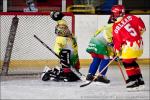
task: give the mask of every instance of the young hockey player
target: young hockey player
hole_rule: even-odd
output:
[[[48,79],[52,78],[57,81],[61,80],[68,81],[76,81],[80,79],[70,70],[70,67],[74,67],[78,72],[80,67],[79,61],[77,47],[76,39],[75,38],[73,33],[72,35],[72,33],[69,29],[66,21],[60,18],[55,18],[57,21],[57,26],[55,28],[55,34],[57,35],[56,40],[54,47],[54,50],[57,55],[59,55],[60,59],[61,68],[58,68],[50,69],[46,67],[44,70],[44,73],[42,75],[42,80],[45,81],[50,80]],[[61,13],[57,13],[58,16],[63,17],[63,16],[59,14],[63,14]]]
[[[111,10],[112,12],[111,18],[116,22],[113,25],[113,37],[114,49],[118,57],[122,57],[122,61],[124,66],[125,67],[128,78],[128,80],[126,80],[127,85],[126,88],[130,90],[131,89],[135,89],[139,87],[144,85],[144,83],[141,71],[139,66],[137,62],[136,63],[136,59],[142,55],[143,51],[143,46],[142,35],[143,33],[146,29],[144,24],[141,18],[131,15],[125,15],[125,10],[123,5],[114,5]]]
[[[88,74],[86,78],[86,80],[93,80],[93,79],[98,68],[99,68],[99,72],[100,74],[95,81],[101,82],[104,83],[110,83],[110,80],[107,79],[106,76],[105,77],[108,67],[101,73],[100,73],[103,69],[109,62],[110,56],[113,56],[113,51],[112,51],[113,49],[111,45],[112,45],[112,23],[113,23],[112,21],[108,21],[108,25],[104,26],[97,30],[94,36],[95,37],[92,37],[88,46],[87,51],[89,53],[90,53],[93,59],[93,60],[89,68]]]

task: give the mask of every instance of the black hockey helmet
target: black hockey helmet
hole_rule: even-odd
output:
[[[61,20],[64,16],[65,15],[61,12],[60,12],[56,11],[58,12],[54,11],[50,13],[51,18],[56,21]]]

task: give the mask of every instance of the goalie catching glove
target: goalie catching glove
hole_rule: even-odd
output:
[[[53,12],[51,12],[50,15],[51,18],[56,21],[61,20],[64,16],[64,14],[60,12],[56,11],[58,12],[55,11]]]

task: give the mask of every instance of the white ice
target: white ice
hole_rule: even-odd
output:
[[[128,92],[126,89],[126,86],[120,71],[118,67],[117,69],[117,66],[113,66],[111,67],[110,67],[107,73],[107,76],[111,81],[110,85],[97,85],[93,83],[85,87],[82,87],[81,89],[80,85],[84,84],[84,83],[80,81],[76,82],[60,82],[46,81],[48,82],[41,81],[40,76],[35,76],[34,78],[30,77],[25,77],[19,76],[16,78],[12,78],[15,76],[13,76],[10,78],[3,80],[1,78],[1,94],[0,98],[3,99],[20,99],[18,100],[27,99],[73,99],[103,99],[101,100],[110,99],[119,99],[117,100],[125,99],[129,100],[134,99],[132,100],[139,99],[144,100],[148,99],[149,100],[150,98],[149,94],[150,90],[149,88],[150,68],[149,66],[143,67],[141,67],[141,71],[142,71],[145,83],[145,89],[141,91]],[[86,75],[88,70],[88,68],[82,68],[81,71],[83,73]],[[125,72],[124,73],[126,76]]]

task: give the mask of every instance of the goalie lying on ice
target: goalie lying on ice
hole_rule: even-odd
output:
[[[43,70],[43,73],[41,77],[43,81],[46,81],[52,79],[56,81],[62,80],[67,81],[76,81],[80,79],[72,72],[70,68],[71,66],[75,68],[78,72],[80,67],[80,66],[78,54],[77,48],[77,44],[76,40],[74,36],[75,35],[71,33],[69,29],[66,21],[62,19],[57,21],[57,25],[55,29],[56,39],[55,43],[54,48],[55,53],[59,55],[60,57],[60,61],[61,67],[57,68],[55,68],[51,69],[47,67]]]

